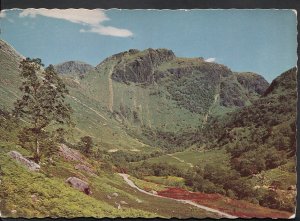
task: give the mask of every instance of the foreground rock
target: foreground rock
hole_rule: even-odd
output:
[[[88,195],[92,194],[92,192],[91,191],[88,183],[76,177],[70,177],[65,181],[69,184],[74,188],[80,190],[82,192],[83,192]]]
[[[60,154],[63,157],[67,160],[70,161],[83,161],[83,158],[82,154],[79,153],[79,151],[72,149],[68,147],[64,144],[60,144],[59,148]]]
[[[40,167],[41,166],[36,163],[30,160],[29,160],[23,156],[19,152],[15,151],[11,151],[7,154],[10,156],[18,162],[27,168],[31,171],[39,171]]]

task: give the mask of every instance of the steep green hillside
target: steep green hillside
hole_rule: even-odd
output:
[[[284,163],[284,159],[289,159],[295,155],[296,147],[296,103],[297,99],[296,84],[296,68],[292,68],[281,75],[273,81],[260,99],[254,101],[252,105],[243,108],[231,114],[221,122],[213,120],[205,130],[211,133],[207,136],[212,136],[213,142],[210,148],[223,146],[232,154],[236,166],[248,174],[259,172],[261,169],[254,167],[258,167],[257,161],[261,159],[262,167],[266,166],[268,168],[276,167],[276,164],[280,164]],[[278,156],[283,160],[275,163],[269,158]],[[253,164],[254,168],[249,171],[247,167]],[[245,167],[244,169],[240,168],[242,163]],[[259,157],[256,155],[259,150]]]
[[[0,90],[0,108],[9,110],[12,105],[12,104],[17,98],[19,93],[19,89],[17,88],[20,86],[21,80],[20,82],[19,71],[19,63],[23,58],[24,57],[17,52],[16,53],[15,49],[8,44],[4,41],[0,40]]]
[[[296,147],[296,121],[297,83],[296,78],[297,68],[292,68],[275,79],[261,97],[248,106],[243,107],[221,117],[211,117],[208,121],[206,126],[194,133],[186,134],[185,139],[194,144],[186,151],[163,155],[138,162],[131,163],[133,173],[143,177],[151,175],[162,176],[171,175],[185,177],[186,185],[200,191],[208,192],[212,191],[241,198],[265,206],[294,212],[296,177],[295,157]],[[187,175],[190,173],[195,175]]]

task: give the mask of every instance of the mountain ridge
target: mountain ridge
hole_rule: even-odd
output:
[[[151,128],[155,127],[161,130],[178,130],[177,121],[172,119],[177,119],[181,122],[187,121],[187,127],[194,124],[196,128],[195,122],[204,122],[208,115],[221,114],[233,108],[247,105],[260,96],[262,91],[267,88],[268,84],[266,80],[262,77],[257,77],[252,79],[252,83],[246,84],[246,87],[239,83],[234,72],[224,65],[207,62],[202,58],[178,58],[171,50],[165,49],[154,49],[151,48],[141,51],[133,49],[110,56],[96,66],[96,70],[87,79],[83,80],[81,85],[87,89],[93,88],[94,92],[91,92],[91,96],[96,97],[102,103],[107,103],[108,109],[124,122],[127,124],[138,126],[137,124]],[[166,108],[160,107],[161,103],[167,104]],[[200,119],[191,123],[189,119]],[[94,78],[103,80],[95,82]],[[255,89],[259,84],[260,90]],[[247,81],[247,77],[244,77],[244,81]],[[153,107],[157,107],[155,112]],[[107,85],[111,85],[108,89]],[[158,123],[156,119],[160,119]]]

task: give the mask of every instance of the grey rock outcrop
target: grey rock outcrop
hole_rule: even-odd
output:
[[[92,65],[79,61],[68,61],[63,63],[55,65],[54,67],[55,71],[59,73],[59,74],[66,75],[66,74],[70,75],[84,75],[93,70],[94,70],[94,67]]]
[[[70,186],[74,188],[79,190],[79,191],[83,192],[88,195],[92,194],[91,190],[88,183],[76,177],[69,177],[66,181],[66,182],[71,185]]]
[[[83,161],[83,157],[82,154],[79,153],[79,151],[72,149],[68,147],[64,144],[60,144],[59,149],[59,154],[67,160],[72,161]]]
[[[41,166],[36,163],[30,160],[29,160],[23,156],[19,152],[15,151],[11,151],[7,154],[10,156],[18,162],[27,168],[31,171],[39,171],[40,167]]]
[[[175,58],[175,54],[171,50],[163,49],[147,49],[141,55],[127,61],[125,66],[121,61],[115,69],[112,75],[112,79],[116,81],[123,82],[146,83],[152,83],[154,80],[154,71],[156,67],[165,62],[173,60]]]

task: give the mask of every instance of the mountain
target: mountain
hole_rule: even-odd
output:
[[[54,65],[54,68],[57,73],[64,75],[72,75],[84,77],[84,75],[93,70],[94,68],[93,66],[88,64],[84,62],[78,61],[69,61]]]
[[[236,108],[251,104],[256,99],[262,94],[269,84],[263,77],[254,74],[242,73],[237,74],[232,72],[228,67],[220,64],[206,62],[201,58],[182,58],[176,57],[172,51],[167,49],[152,49],[151,48],[143,51],[133,50],[126,51],[112,56],[106,59],[96,66],[96,70],[92,72],[84,79],[80,83],[81,87],[88,96],[106,105],[106,107],[113,115],[117,119],[129,128],[137,128],[138,132],[141,128],[169,132],[174,132],[198,127],[206,122],[208,116],[215,115],[221,115]]]
[[[117,145],[117,149],[131,146],[134,149],[144,148],[148,145],[154,146],[173,143],[168,139],[169,135],[175,138],[178,131],[191,131],[205,125],[209,118],[215,116],[222,116],[226,113],[250,104],[262,94],[268,85],[264,78],[254,73],[234,73],[228,67],[219,64],[206,62],[201,58],[179,58],[169,49],[149,49],[142,51],[132,49],[112,56],[106,59],[94,68],[84,62],[66,62],[55,66],[68,86],[70,93],[69,99],[75,112],[76,134],[91,134],[99,142],[111,149],[116,149],[112,146]],[[1,88],[7,91],[0,96],[4,108],[11,107],[19,92],[18,88],[20,84],[18,64],[16,53],[9,54],[9,51],[14,51],[9,45],[5,44],[6,49],[1,51],[2,61],[12,66],[7,67],[7,73],[2,69],[3,76],[1,80],[6,82],[0,84]],[[81,79],[74,77],[84,73],[85,78]],[[88,122],[98,122],[94,125],[97,129],[91,127]],[[127,141],[123,143],[125,130]],[[114,140],[110,137],[114,133]],[[83,115],[84,111],[90,114]]]

